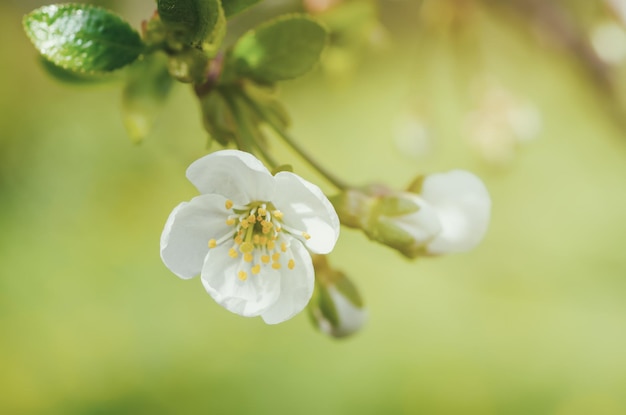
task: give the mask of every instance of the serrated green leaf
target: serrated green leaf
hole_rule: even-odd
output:
[[[262,0],[222,0],[222,4],[224,11],[226,17],[228,18],[252,6],[261,1]]]
[[[38,51],[51,62],[60,67],[74,71],[83,72],[108,72],[122,67],[134,61],[142,53],[144,46],[139,35],[130,25],[117,15],[104,9],[88,5],[70,4],[44,6],[26,15],[23,22],[26,33]]]
[[[46,73],[56,80],[67,84],[82,85],[91,85],[119,80],[121,78],[115,74],[118,72],[101,74],[99,73],[88,73],[76,72],[60,67],[49,61],[43,56],[39,55],[39,63]]]
[[[160,54],[153,54],[146,58],[137,61],[129,68],[128,79],[123,94],[123,114],[124,124],[131,140],[135,143],[141,142],[151,131],[160,110],[170,92],[173,81],[167,69],[167,58]]]
[[[157,5],[160,18],[176,39],[186,45],[197,47],[205,51],[211,56],[216,53],[225,33],[226,19],[221,4],[219,0],[158,0]]]
[[[289,15],[274,20],[264,24],[244,34],[236,43],[230,55],[228,64],[234,73],[240,76],[247,77],[261,83],[269,83],[296,78],[311,70],[319,60],[327,41],[327,32],[320,24],[311,18],[303,15]]]

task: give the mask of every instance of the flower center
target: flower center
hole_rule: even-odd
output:
[[[293,270],[296,264],[290,249],[290,240],[289,235],[298,234],[305,239],[311,239],[307,232],[300,232],[287,226],[283,222],[283,213],[270,202],[252,202],[244,206],[238,206],[228,199],[225,203],[225,208],[233,213],[226,218],[226,224],[232,227],[227,233],[218,239],[210,239],[208,243],[210,249],[232,240],[233,244],[227,254],[234,259],[241,257],[240,265],[237,275],[239,279],[243,281],[247,279],[249,274],[258,275],[263,268],[270,267],[275,270],[279,270],[286,264],[288,269]]]

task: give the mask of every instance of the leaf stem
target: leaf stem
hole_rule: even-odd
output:
[[[259,117],[264,120],[283,141],[323,177],[330,183],[340,190],[345,190],[350,187],[347,183],[337,177],[323,166],[302,147],[285,131],[270,117],[266,113],[258,104],[248,97],[245,93],[238,91],[238,93],[246,102],[251,109],[258,114]]]

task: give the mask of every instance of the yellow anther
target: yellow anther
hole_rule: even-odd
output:
[[[236,258],[238,255],[237,251],[233,248],[229,248],[231,249],[229,250],[228,255],[232,258]]]
[[[254,250],[254,246],[252,243],[248,242],[245,242],[241,244],[239,250],[243,253],[250,253]]]
[[[247,229],[249,226],[249,221],[248,223],[247,219],[243,219],[240,223],[242,228],[245,229]]]
[[[295,265],[295,263],[294,259],[290,259],[288,262],[288,267],[290,270],[294,269]]]
[[[234,225],[236,221],[235,220],[234,218],[229,218],[226,220],[226,224],[230,226]]]
[[[270,261],[270,256],[268,255],[262,255],[261,257],[261,261],[265,264],[269,263]]]
[[[270,232],[270,228],[268,227],[263,227],[262,229],[262,233],[264,234],[268,234]]]
[[[230,209],[232,208],[234,204],[232,200],[226,200],[225,204],[225,208],[229,210]]]
[[[237,245],[241,245],[243,241],[243,238],[239,235],[237,236],[236,236],[234,240]]]
[[[252,254],[248,252],[243,255],[243,258],[245,262],[252,262],[253,260],[253,256]]]
[[[279,261],[280,257],[280,253],[274,253],[272,256],[272,260],[275,261]]]
[[[284,242],[282,242],[281,245],[281,250],[282,252],[286,252],[287,250],[287,244]]]
[[[264,216],[268,213],[267,212],[266,208],[260,207],[259,206],[258,212],[259,216],[266,217]]]
[[[260,236],[259,241],[260,245],[264,245],[263,246],[267,244],[268,242],[268,241],[266,236]]]
[[[210,239],[208,242],[208,247],[211,248],[215,248],[217,245],[217,241],[214,239]]]
[[[283,214],[282,212],[278,210],[274,210],[272,214],[274,214],[272,215],[278,219],[282,219],[283,218]]]
[[[267,220],[264,224],[263,222],[262,225],[263,227],[272,228],[274,226],[272,222],[267,222]]]
[[[310,233],[309,235],[307,232],[302,232],[302,237],[303,237],[307,240],[311,239]]]
[[[245,281],[247,278],[247,273],[245,272],[246,271],[240,270],[238,274],[238,278],[242,281]]]
[[[256,216],[255,218],[254,214],[250,214],[248,218],[247,219],[248,222],[252,224],[256,222]]]
[[[276,270],[280,269],[281,268],[281,264],[278,262],[273,262],[272,264],[272,268]]]
[[[261,269],[261,265],[260,264],[256,264],[251,268],[251,272],[254,276],[255,275],[259,274]]]
[[[267,243],[267,247],[270,251],[274,249],[275,248],[275,244],[274,240],[269,240]]]
[[[253,244],[258,245],[260,242],[260,238],[258,234],[254,234],[252,241],[253,241]]]

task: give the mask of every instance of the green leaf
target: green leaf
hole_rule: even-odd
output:
[[[247,77],[261,83],[269,83],[296,78],[311,70],[318,61],[327,41],[327,33],[324,27],[311,18],[304,15],[289,15],[268,22],[244,34],[236,43],[230,55],[228,64],[231,70],[240,76]]]
[[[49,61],[43,56],[39,55],[39,62],[46,73],[56,80],[67,84],[82,85],[91,85],[119,80],[118,72],[112,73],[106,73],[102,74],[98,73],[88,73],[76,72],[60,67]]]
[[[74,71],[83,72],[108,72],[122,67],[134,61],[142,53],[144,46],[139,35],[130,25],[117,15],[106,10],[94,6],[73,4],[44,6],[26,15],[23,22],[26,33],[38,51],[51,62],[60,67]]]
[[[254,5],[261,0],[222,0],[222,4],[224,11],[226,17],[228,18]]]
[[[152,129],[161,108],[169,94],[173,81],[167,69],[167,57],[161,54],[153,54],[137,61],[129,68],[128,79],[123,94],[123,118],[126,129],[133,143],[139,143],[147,136]]]
[[[214,55],[217,51],[225,33],[226,19],[221,5],[220,0],[158,0],[157,5],[160,18],[171,32],[173,37],[184,44],[202,49],[210,55]]]

